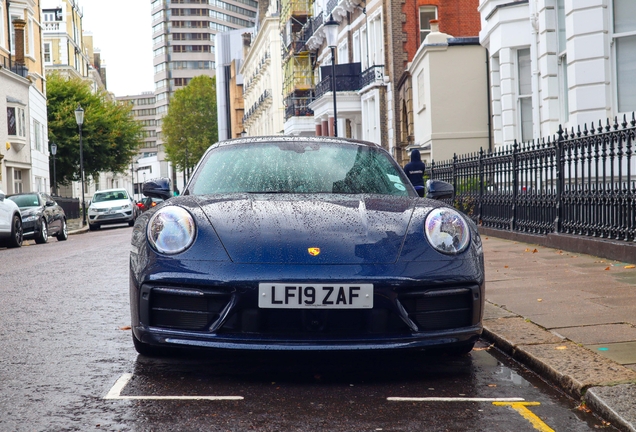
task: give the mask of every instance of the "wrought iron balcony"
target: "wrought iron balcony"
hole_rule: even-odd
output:
[[[11,62],[9,58],[5,57],[0,57],[1,62],[1,66],[6,69],[8,69],[12,72],[25,78],[27,77],[29,71],[27,67],[23,64],[17,64],[15,61]]]
[[[360,63],[350,63],[348,64],[340,64],[335,66],[336,84],[336,91],[356,91],[361,89],[361,82]],[[332,91],[332,82],[331,73],[332,66],[323,66],[321,69],[321,74],[324,78],[322,80],[316,87],[315,95],[317,99],[321,97],[326,93]]]
[[[299,117],[312,116],[314,115],[313,111],[307,106],[315,99],[312,94],[312,96],[301,97],[297,97],[293,96],[289,97],[285,100],[286,107],[285,108],[285,121],[292,117]]]
[[[384,65],[375,65],[368,68],[362,72],[361,77],[361,88],[363,88],[374,83],[382,83],[384,78]]]

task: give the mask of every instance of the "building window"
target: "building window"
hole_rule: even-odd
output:
[[[28,27],[26,30],[25,35],[27,39],[26,44],[26,50],[27,50],[26,54],[31,56],[35,56],[34,39],[34,30],[35,26],[33,18],[29,18],[28,23]]]
[[[636,82],[633,78],[636,71],[636,18],[636,3],[632,0],[613,0],[613,16],[614,20],[613,33],[613,38],[615,50],[616,88],[618,111],[624,113],[636,110]]]
[[[368,49],[368,34],[366,26],[361,28],[360,32],[361,48],[361,58],[362,70],[366,70],[369,66]]]
[[[7,110],[8,136],[26,137],[25,112],[23,108],[10,106],[6,108]]]
[[[379,123],[376,119],[377,112],[377,105],[375,96],[371,96],[362,101],[362,105],[363,139],[371,142],[380,143],[379,130]]]
[[[348,57],[348,45],[347,41],[343,41],[338,47],[338,52],[337,63],[340,64],[344,64],[349,62]]]
[[[519,115],[519,123],[521,127],[521,142],[528,142],[532,140],[533,136],[532,132],[533,126],[532,99],[531,70],[531,65],[530,48],[520,49],[517,52],[518,103]]]
[[[361,61],[360,50],[360,34],[357,30],[353,35],[353,63],[357,63]]]
[[[51,50],[52,52],[52,46],[51,42],[44,42],[43,45],[43,49],[44,63],[47,64],[52,64],[52,55]]]
[[[381,15],[379,14],[369,19],[369,35],[369,48],[368,52],[370,65],[368,66],[384,65],[384,40],[383,36]]]
[[[22,175],[22,171],[14,169],[13,174],[14,172],[14,188],[13,193],[22,193],[23,191]]]
[[[430,21],[437,19],[437,6],[421,6],[419,11],[420,29],[420,44],[423,43],[427,35],[431,32]]]
[[[37,120],[34,120],[33,124],[34,130],[33,128],[34,136],[34,146],[35,150],[42,152],[42,136],[41,134],[42,130],[41,125]]]

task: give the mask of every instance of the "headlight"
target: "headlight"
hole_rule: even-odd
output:
[[[150,243],[154,249],[161,253],[168,254],[176,254],[182,252],[192,245],[196,234],[196,226],[193,218],[188,211],[181,207],[177,206],[169,206],[157,211],[150,219],[147,230],[147,236]]]
[[[429,243],[437,250],[446,254],[457,254],[465,250],[469,243],[470,239],[469,228],[463,217],[457,211],[447,208],[437,208],[430,212],[426,218],[424,230]]]
[[[22,218],[23,222],[30,222],[35,220],[39,217],[35,214],[30,214],[32,215],[27,215]]]

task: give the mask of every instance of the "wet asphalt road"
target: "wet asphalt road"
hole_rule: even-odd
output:
[[[601,420],[578,408],[578,403],[545,384],[541,379],[482,342],[470,355],[459,357],[367,353],[347,354],[206,353],[190,352],[158,360],[137,355],[132,345],[129,326],[128,281],[128,253],[131,228],[121,226],[69,237],[67,243],[51,239],[44,246],[31,244],[18,249],[0,249],[0,431],[416,431],[570,431],[615,430],[604,426]],[[495,398],[517,398],[520,402],[492,403]]]

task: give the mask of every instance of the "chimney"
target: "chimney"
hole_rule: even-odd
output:
[[[14,19],[12,22],[14,26],[15,32],[15,61],[16,65],[25,65],[25,31],[26,21],[21,19]]]
[[[430,26],[431,32],[439,32],[439,20],[430,20]]]

